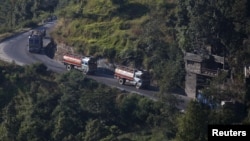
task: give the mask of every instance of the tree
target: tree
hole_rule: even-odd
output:
[[[187,110],[179,119],[178,117],[177,127],[176,140],[179,141],[206,141],[207,139],[207,133],[208,117],[208,113],[206,109],[199,103],[195,101],[191,101],[193,102],[190,102],[187,108]]]
[[[87,121],[87,123],[85,127],[86,133],[84,139],[84,141],[95,141],[100,140],[107,136],[109,133],[107,129],[103,127],[105,127],[106,126],[102,124],[101,121],[100,121],[96,119],[95,120],[91,120]]]
[[[102,118],[103,122],[111,122],[111,123],[115,122],[114,120],[116,117],[118,110],[117,112],[116,106],[115,99],[117,91],[113,89],[107,88],[106,88],[102,85],[100,85],[100,86],[95,89],[97,90],[91,91],[85,91],[83,95],[81,96],[80,101],[80,105],[82,109]]]
[[[52,113],[53,120],[54,124],[54,129],[52,133],[52,138],[56,140],[66,140],[71,139],[71,136],[75,136],[79,132],[83,130],[84,123],[85,118],[83,118],[83,112],[81,109],[78,101],[80,96],[80,90],[75,90],[79,88],[80,87],[77,86],[81,84],[76,82],[82,81],[81,78],[77,79],[75,84],[71,79],[74,78],[74,75],[69,78],[69,83],[63,82],[62,84],[64,85],[59,86],[60,91],[62,96],[60,98],[57,105]],[[89,115],[85,115],[86,117]]]
[[[3,111],[2,114],[3,115],[1,119],[2,120],[1,123],[0,130],[1,132],[0,139],[3,140],[9,141],[16,140],[17,134],[18,136],[18,131],[20,123],[18,119],[14,116],[12,115],[16,115],[17,111],[16,112],[15,106],[13,102],[10,102]]]

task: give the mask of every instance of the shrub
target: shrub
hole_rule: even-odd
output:
[[[22,23],[22,27],[26,28],[31,27],[29,28],[33,28],[39,25],[38,24],[38,23],[34,21],[30,20],[28,20]]]

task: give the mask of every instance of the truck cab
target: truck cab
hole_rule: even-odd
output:
[[[43,41],[41,35],[37,34],[31,34],[28,38],[28,51],[31,52],[38,52],[36,53],[40,52],[40,51],[43,46]]]
[[[134,80],[136,84],[135,83],[136,87],[137,88],[144,88],[150,86],[150,76],[148,72],[140,70],[137,70],[135,71]]]
[[[97,62],[95,58],[88,56],[84,57],[82,59],[82,66],[81,67],[83,68],[81,68],[85,74],[89,73],[90,74],[94,74],[97,69]]]

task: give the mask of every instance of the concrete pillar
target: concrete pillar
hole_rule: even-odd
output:
[[[187,72],[185,78],[185,91],[188,97],[196,99],[194,98],[196,98],[196,94],[197,80],[197,75],[193,73]]]

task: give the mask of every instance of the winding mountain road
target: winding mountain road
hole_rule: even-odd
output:
[[[5,40],[0,43],[0,59],[7,62],[14,62],[19,65],[23,66],[32,64],[36,62],[41,62],[43,63],[51,70],[58,73],[62,73],[66,71],[65,67],[62,63],[57,61],[50,58],[44,54],[39,54],[31,53],[27,51],[27,41],[29,34],[30,36],[30,31],[26,31],[28,32],[25,32]],[[116,80],[112,75],[106,74],[100,69],[96,75],[92,75],[88,76],[88,77],[105,84],[111,87],[115,87],[122,90],[130,92],[139,94],[150,98],[155,100],[155,95],[156,95],[158,91],[154,89],[147,90],[137,89],[133,86],[125,85],[119,85]],[[188,97],[180,95],[176,95],[180,98],[184,101],[184,102],[180,104],[179,108],[181,109],[185,109],[186,105],[190,99]],[[46,28],[46,30],[48,30],[55,25],[55,22],[49,22],[39,28]],[[97,64],[101,65],[100,62]]]

